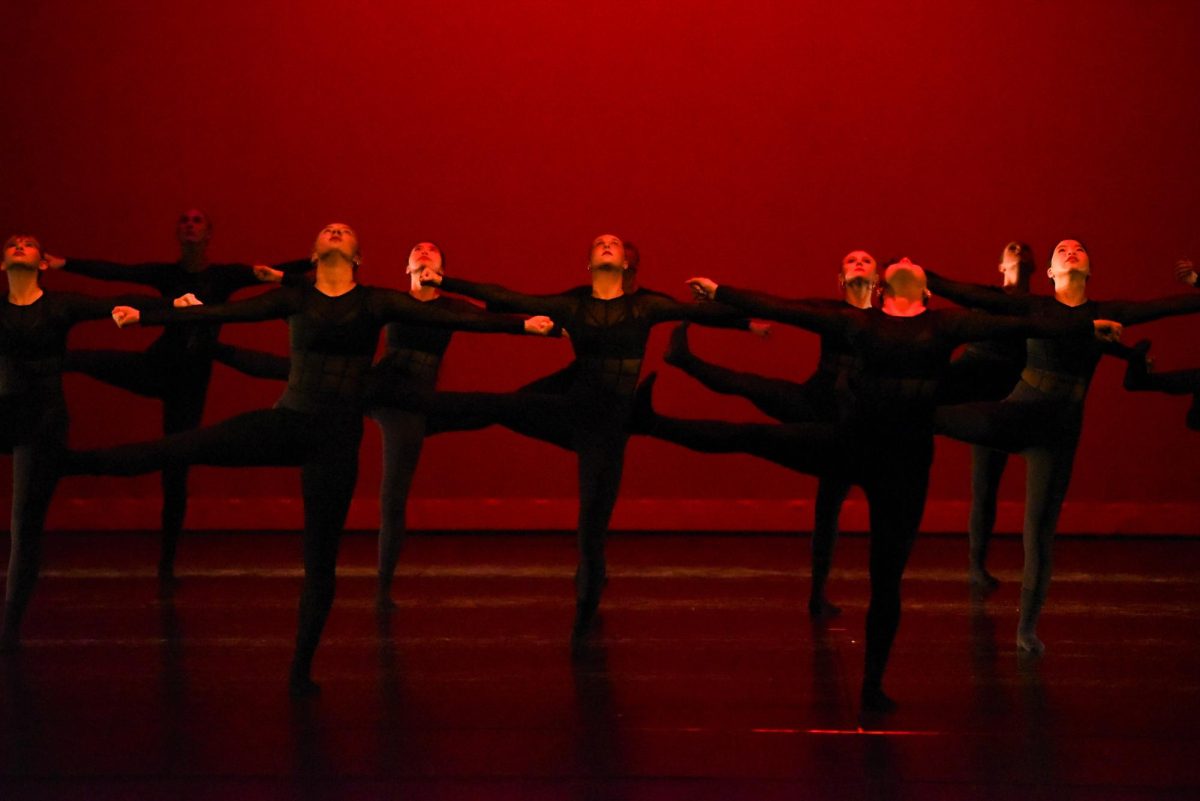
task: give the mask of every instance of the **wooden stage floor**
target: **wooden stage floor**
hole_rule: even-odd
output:
[[[861,721],[857,709],[866,595],[866,540],[847,536],[839,544],[830,595],[846,612],[827,625],[814,625],[805,614],[808,539],[787,536],[617,535],[611,539],[603,624],[594,645],[573,658],[566,642],[572,615],[573,538],[563,535],[427,535],[410,539],[394,589],[397,609],[381,619],[373,606],[374,537],[355,533],[344,541],[338,599],[314,671],[324,690],[318,700],[291,702],[285,692],[299,581],[297,536],[278,534],[191,534],[180,543],[180,584],[171,601],[156,598],[156,539],[148,534],[48,536],[44,576],[27,619],[23,651],[0,662],[0,799],[359,799],[809,799],[1135,799],[1200,797],[1200,539],[1062,539],[1058,544],[1055,581],[1041,631],[1049,652],[1040,660],[1021,659],[1013,646],[1021,550],[1015,538],[996,542],[993,563],[1004,586],[987,600],[972,599],[964,582],[965,539],[927,536],[918,543],[905,584],[906,611],[885,685],[902,707],[885,720]]]

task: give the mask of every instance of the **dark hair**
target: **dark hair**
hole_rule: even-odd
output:
[[[1057,245],[1065,241],[1076,241],[1089,256],[1089,263],[1090,261],[1090,250],[1085,242],[1081,239],[1071,237],[1067,237],[1058,241],[1050,251],[1047,262],[1047,266],[1050,267],[1053,265],[1054,254],[1057,249]],[[1054,285],[1054,281],[1052,277],[1048,279],[1052,287]]]

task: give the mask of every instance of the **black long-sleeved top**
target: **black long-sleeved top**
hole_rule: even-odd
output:
[[[576,381],[625,395],[633,392],[651,328],[656,323],[684,319],[704,324],[726,327],[747,327],[748,321],[743,314],[727,306],[709,303],[681,303],[667,295],[642,288],[610,300],[599,299],[592,296],[590,287],[578,287],[560,294],[535,296],[514,292],[500,286],[444,277],[440,285],[444,290],[480,299],[492,307],[500,307],[524,313],[549,316],[568,333],[576,358]]]
[[[31,402],[54,403],[63,401],[62,370],[68,334],[71,327],[80,322],[109,318],[114,305],[132,305],[145,309],[163,304],[161,300],[145,296],[95,297],[72,293],[43,291],[42,296],[29,305],[19,305],[3,300],[0,304],[0,396],[29,395]]]
[[[143,313],[141,322],[150,325],[172,322],[252,322],[273,319],[287,319],[290,334],[291,364],[287,389],[276,406],[307,412],[346,409],[361,411],[366,375],[377,345],[381,328],[392,322],[405,322],[421,328],[432,327],[486,332],[524,334],[523,319],[424,303],[395,290],[359,285],[337,297],[328,296],[311,286],[288,286],[248,299],[215,306],[200,306]]]
[[[823,334],[832,332],[845,337],[853,346],[862,367],[852,379],[852,387],[859,410],[886,419],[901,419],[916,413],[922,416],[910,421],[919,425],[931,418],[938,382],[946,372],[953,349],[964,343],[1014,335],[1056,337],[1073,344],[1094,340],[1092,319],[1000,317],[962,310],[928,310],[911,317],[891,316],[879,309],[860,310],[850,306],[832,307],[823,301],[790,300],[722,285],[717,290],[716,299],[757,316],[803,327]]]
[[[251,266],[244,264],[211,264],[200,270],[193,271],[186,269],[182,262],[158,262],[123,264],[100,260],[71,258],[67,260],[63,270],[99,280],[137,283],[153,288],[169,301],[190,292],[206,305],[225,303],[238,290],[262,284],[255,276]],[[171,363],[179,359],[210,360],[219,335],[219,325],[187,323],[167,325],[161,336],[151,345],[150,352]],[[310,260],[294,260],[274,266],[286,274],[304,271],[313,268]]]
[[[993,292],[992,288],[948,280],[927,271],[930,290],[957,303],[996,313],[1048,319],[1086,320],[1109,319],[1128,325],[1151,321],[1170,316],[1200,312],[1200,294],[1182,294],[1146,301],[1088,301],[1076,307],[1068,306],[1049,296],[1015,295]],[[1101,356],[1105,351],[1105,344],[1095,339],[1087,340],[1030,338],[1027,342],[1027,367],[1089,383]]]

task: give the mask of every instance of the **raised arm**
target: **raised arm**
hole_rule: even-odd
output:
[[[1004,315],[1021,315],[1028,314],[1032,307],[1030,297],[1009,295],[999,288],[994,286],[953,281],[927,269],[926,273],[928,290],[935,295],[941,296],[961,306]]]
[[[637,296],[637,303],[642,306],[644,314],[654,323],[682,320],[686,320],[708,326],[749,330],[751,321],[740,309],[719,302],[707,301],[684,303],[662,293],[643,290]]]
[[[160,297],[138,294],[130,294],[115,296],[104,296],[100,297],[75,293],[60,293],[67,308],[67,313],[72,325],[81,322],[109,318],[112,314],[114,306],[118,306],[137,309],[142,312],[152,309],[165,309],[170,307],[171,301]]]

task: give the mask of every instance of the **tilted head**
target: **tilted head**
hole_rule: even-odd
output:
[[[42,246],[37,238],[27,234],[18,234],[9,237],[5,242],[3,250],[3,269],[45,270],[47,266]]]
[[[177,222],[177,239],[181,245],[207,245],[211,237],[212,225],[210,218],[203,210],[192,208],[181,213]]]
[[[356,268],[360,265],[361,259],[358,239],[354,230],[344,223],[335,222],[324,227],[319,233],[313,246],[312,261],[315,263],[320,260],[339,254]]]
[[[1090,277],[1090,260],[1086,246],[1080,240],[1066,239],[1059,242],[1052,251],[1047,274],[1052,284],[1057,284],[1058,281],[1069,279],[1072,274],[1081,275],[1085,281]]]
[[[617,270],[622,271],[628,268],[628,259],[623,241],[620,237],[610,234],[604,234],[595,238],[591,246],[588,269],[592,271],[601,270]]]

